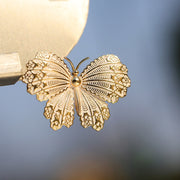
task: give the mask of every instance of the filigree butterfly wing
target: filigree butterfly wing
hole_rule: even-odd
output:
[[[22,80],[23,82],[27,83],[27,91],[31,94],[36,94],[39,101],[43,101],[48,100],[44,112],[44,116],[48,119],[50,119],[51,127],[53,130],[57,130],[63,126],[69,127],[73,124],[74,114],[74,93],[71,87],[71,81],[72,77],[71,73],[66,65],[63,60],[60,59],[56,54],[50,53],[40,52],[34,59],[29,61],[27,65],[27,72],[23,75]]]
[[[96,59],[88,65],[86,69],[82,72],[80,76],[82,80],[82,83],[81,88],[82,88],[91,93],[103,101],[107,101],[112,103],[116,103],[118,101],[119,97],[123,97],[126,96],[128,86],[129,88],[130,86],[130,80],[127,74],[128,71],[125,65],[122,64],[117,56],[109,54],[110,55],[105,55],[100,57]]]
[[[108,120],[110,116],[110,115],[107,103],[104,102],[95,97],[91,94],[85,90],[80,87],[76,87],[74,90],[75,94],[75,98],[77,114],[80,116],[81,123],[84,128],[91,126],[96,130],[99,131],[103,128],[104,124],[104,120]]]
[[[74,93],[72,89],[73,88],[68,88],[66,91],[52,98],[47,102],[44,112],[44,116],[48,119],[50,119],[51,127],[55,131],[60,129],[63,125],[69,128],[71,126],[72,126],[74,118]]]
[[[35,58],[35,59],[29,61],[27,65],[27,70],[25,74],[23,75],[22,80],[25,83],[27,83],[27,91],[31,94],[36,94],[39,101],[45,101],[49,99],[54,96],[58,95],[66,90],[70,87],[70,82],[72,77],[71,73],[66,65],[63,60],[56,55],[52,53],[39,52]]]

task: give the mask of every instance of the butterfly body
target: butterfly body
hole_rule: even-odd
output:
[[[39,52],[34,59],[28,62],[27,67],[27,72],[23,75],[22,80],[23,82],[27,83],[27,91],[31,94],[36,94],[38,100],[43,101],[48,100],[44,112],[44,116],[48,119],[50,119],[52,130],[59,130],[63,125],[69,128],[73,124],[74,116],[74,103],[78,115],[80,116],[81,123],[84,128],[91,126],[98,131],[102,129],[104,125],[104,121],[109,119],[110,115],[107,103],[105,101],[113,103],[116,103],[120,97],[124,97],[127,92],[127,88],[130,87],[130,80],[127,74],[127,70],[126,66],[122,64],[117,56],[113,55],[104,55],[91,62],[79,76],[78,66],[88,58],[86,58],[81,61],[76,68],[68,58],[64,58],[71,64],[73,70],[72,74],[62,59],[52,53]]]
[[[73,77],[71,83],[72,81],[72,86],[75,87],[77,87],[81,85],[81,80],[78,76],[78,73],[80,72],[75,72],[77,73],[72,73]]]

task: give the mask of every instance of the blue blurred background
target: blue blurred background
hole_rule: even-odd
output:
[[[32,96],[26,92],[26,85],[20,82],[13,86],[8,86],[0,87],[0,179],[27,179],[63,179],[67,180],[82,179],[104,180],[109,179],[117,180],[122,179],[148,180],[165,179],[169,180],[180,179],[180,96],[179,92],[180,84],[180,0],[121,0],[111,1],[99,0],[90,2],[90,11],[87,25],[83,35],[79,42],[69,55],[75,64],[85,57],[89,56],[92,60],[102,55],[111,53],[117,55],[123,63],[127,65],[132,84],[128,90],[127,97],[120,99],[118,103],[114,104],[109,104],[111,115],[110,119],[106,121],[104,129],[100,132],[96,132],[91,128],[83,129],[80,124],[79,117],[75,116],[74,124],[70,129],[64,128],[55,133],[49,126],[49,121],[44,118],[43,113],[45,102],[41,103],[37,101],[35,96]],[[90,61],[81,66],[81,71]]]

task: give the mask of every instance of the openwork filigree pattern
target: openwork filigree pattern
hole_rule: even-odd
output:
[[[91,62],[83,72],[78,77],[78,66],[88,58],[86,58],[81,61],[75,69],[74,64],[67,58],[65,58],[71,65],[73,70],[72,74],[63,60],[53,53],[39,52],[35,58],[27,63],[27,72],[22,76],[22,81],[27,84],[27,91],[31,94],[36,94],[38,101],[44,101],[48,100],[44,112],[44,116],[50,120],[51,127],[54,131],[60,129],[63,125],[69,128],[73,124],[74,114],[74,101],[77,113],[80,117],[81,123],[84,128],[91,126],[99,132],[104,126],[104,121],[109,119],[110,113],[106,101],[113,103],[116,103],[120,97],[126,96],[127,88],[130,87],[130,80],[127,74],[127,70],[126,66],[122,64],[117,56],[113,55],[104,55]]]
[[[50,99],[50,98],[59,94],[65,91],[69,86],[70,88],[70,82],[72,77],[71,73],[67,67],[63,60],[62,60],[56,55],[52,53],[38,53],[34,60],[30,60],[27,64],[27,72],[23,75],[22,80],[24,82],[28,84],[27,87],[27,91],[31,94],[36,94],[39,101],[44,101]]]
[[[82,88],[83,88],[95,95],[99,98],[104,101],[109,101],[107,102],[115,103],[118,101],[119,97],[123,97],[125,96],[127,92],[127,88],[130,87],[130,80],[127,75],[127,70],[126,66],[122,64],[117,56],[113,55],[104,55],[93,61],[83,72],[80,77],[82,77]]]
[[[57,130],[61,128],[63,125],[69,128],[73,123],[74,115],[74,94],[72,89],[70,88],[68,88],[65,92],[50,99],[47,103],[44,111],[44,115],[47,119],[51,119],[51,127],[53,130]]]
[[[80,117],[81,122],[83,127],[86,128],[90,126],[91,126],[96,130],[98,131],[102,129],[104,125],[104,120],[108,120],[110,116],[110,115],[107,103],[103,102],[84,90],[78,87],[76,88],[75,89],[75,94],[78,102],[80,102],[77,105],[77,112]]]

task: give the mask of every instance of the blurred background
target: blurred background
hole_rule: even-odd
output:
[[[68,57],[76,64],[85,57],[89,56],[92,60],[102,55],[111,53],[117,55],[123,63],[127,65],[132,84],[128,90],[127,97],[120,99],[118,103],[114,104],[109,104],[111,115],[110,119],[106,121],[104,129],[100,132],[96,132],[91,128],[85,129],[81,127],[79,119],[77,115],[75,115],[74,125],[69,129],[64,127],[55,133],[49,126],[49,120],[46,120],[43,113],[46,102],[41,103],[37,101],[35,96],[32,96],[26,92],[26,85],[19,81],[16,85],[0,87],[0,180],[13,179],[29,179],[34,180],[38,179],[81,180],[132,180],[180,180],[180,174],[180,67],[180,0],[126,0],[110,1],[99,0],[90,2],[90,9],[88,21],[85,31],[79,42]],[[90,61],[85,63],[81,67],[82,71]]]

